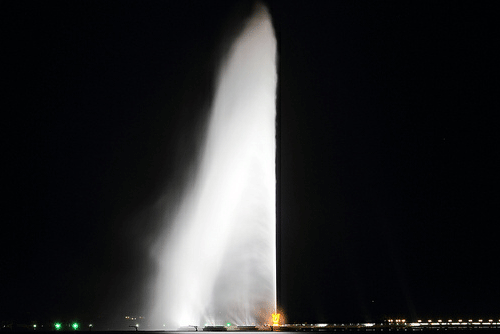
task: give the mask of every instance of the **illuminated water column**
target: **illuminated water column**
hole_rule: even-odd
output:
[[[269,13],[263,6],[257,6],[241,34],[234,42],[219,73],[216,93],[212,107],[207,133],[195,178],[188,187],[188,192],[175,218],[175,222],[164,242],[164,246],[159,255],[160,273],[155,293],[156,305],[154,310],[157,318],[171,328],[189,325],[223,325],[228,323],[240,325],[264,324],[276,307],[276,235],[275,194],[276,186],[275,167],[276,69],[276,42]]]

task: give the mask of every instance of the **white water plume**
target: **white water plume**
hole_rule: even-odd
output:
[[[257,6],[242,32],[231,47],[219,74],[205,140],[203,144],[195,178],[192,182],[175,218],[174,225],[162,241],[161,251],[154,255],[158,258],[160,271],[156,289],[154,311],[157,323],[163,323],[172,328],[189,325],[224,325],[228,323],[239,325],[259,325],[267,321],[271,312],[276,309],[276,233],[275,196],[276,184],[275,169],[276,67],[276,42],[270,16],[265,7]]]

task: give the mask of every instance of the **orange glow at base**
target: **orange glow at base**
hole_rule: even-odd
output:
[[[280,314],[278,313],[273,313],[272,316],[273,326],[279,326]]]

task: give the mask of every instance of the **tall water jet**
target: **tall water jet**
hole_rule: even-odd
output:
[[[155,304],[154,311],[157,322],[162,322],[171,328],[188,325],[222,325],[228,323],[240,325],[257,325],[267,323],[271,313],[276,309],[276,235],[275,192],[276,188],[275,165],[276,145],[275,141],[276,95],[276,41],[269,12],[262,6],[256,6],[239,37],[235,40],[220,70],[206,133],[195,177],[189,185],[172,225],[157,251],[159,275],[155,293]]]

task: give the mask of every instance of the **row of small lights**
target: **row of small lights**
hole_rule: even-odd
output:
[[[63,328],[63,326],[60,322],[56,322],[55,324],[54,322],[54,328],[57,330],[59,330]],[[74,330],[78,330],[80,326],[77,322],[75,322],[71,324],[71,326]],[[37,330],[37,324],[33,324],[33,329]],[[94,326],[91,324],[89,324],[89,328],[91,328]]]
[[[473,322],[473,320],[471,319],[464,323],[462,319],[458,319],[458,323],[467,324],[467,323],[478,324],[483,324],[483,319],[479,319],[478,322]],[[394,319],[389,319],[388,322],[392,324],[393,323],[399,324],[398,323],[406,324],[406,320],[404,319],[398,319],[392,320]],[[486,321],[484,324],[491,324],[493,323],[493,319],[489,319],[487,323]],[[417,320],[418,325],[419,324],[427,324],[421,320]],[[452,319],[448,320],[448,323],[455,324],[456,324]],[[426,321],[430,324],[436,324],[436,323],[431,320]],[[441,324],[444,322],[441,319],[437,321],[437,324]],[[498,323],[500,323],[500,319],[499,318]]]

